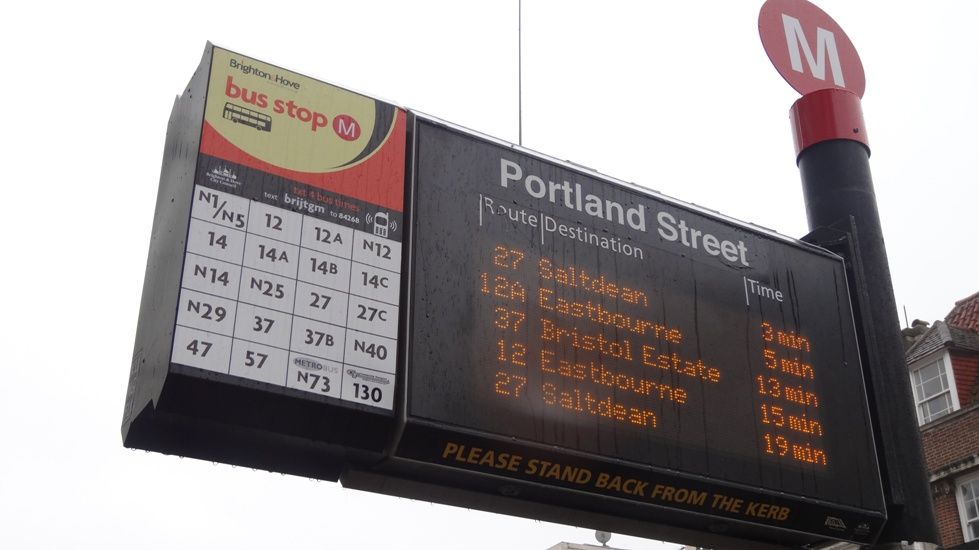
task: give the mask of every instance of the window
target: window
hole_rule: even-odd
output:
[[[919,424],[925,424],[948,414],[952,412],[958,408],[958,400],[954,390],[954,381],[948,368],[949,363],[947,354],[943,354],[937,358],[927,359],[911,371],[911,378],[918,416]]]
[[[957,497],[964,537],[966,542],[975,540],[979,540],[979,475],[975,475],[958,483],[957,490]]]

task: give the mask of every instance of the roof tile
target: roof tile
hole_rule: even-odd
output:
[[[979,332],[979,291],[964,299],[957,301],[955,306],[945,318],[945,322],[953,326]]]

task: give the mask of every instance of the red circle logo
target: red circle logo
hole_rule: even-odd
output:
[[[806,0],[767,0],[761,9],[759,16],[759,34],[765,50],[776,69],[791,86],[803,95],[822,89],[843,89],[851,92],[862,98],[866,84],[864,70],[857,51],[844,31],[831,17],[819,8]]]
[[[348,141],[356,141],[361,136],[361,128],[359,123],[352,117],[343,113],[333,118],[333,128],[335,133],[342,139]]]

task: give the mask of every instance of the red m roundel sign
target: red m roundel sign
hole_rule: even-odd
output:
[[[778,71],[793,88],[804,95],[818,90],[830,88],[845,89],[862,98],[865,90],[865,77],[862,64],[854,46],[842,29],[828,14],[806,0],[767,0],[761,9],[759,16],[759,32],[765,51]]]

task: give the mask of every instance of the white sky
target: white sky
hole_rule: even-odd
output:
[[[560,541],[594,542],[590,531],[345,490],[338,485],[123,449],[119,432],[168,116],[173,102],[199,62],[206,40],[310,76],[345,85],[507,140],[517,141],[516,1],[241,1],[233,2],[18,2],[5,8],[0,29],[5,180],[0,220],[3,249],[3,372],[0,393],[0,548],[205,548],[212,549],[321,548],[544,549]],[[808,232],[787,114],[797,95],[772,68],[756,34],[760,1],[659,2],[524,0],[524,145],[796,237]],[[847,32],[860,53],[868,79],[863,105],[873,152],[871,163],[899,308],[906,305],[910,319],[940,320],[958,300],[979,290],[976,268],[979,206],[975,169],[979,97],[974,29],[979,3],[966,0],[940,2],[817,0]],[[661,545],[616,534],[610,544],[637,550]]]

